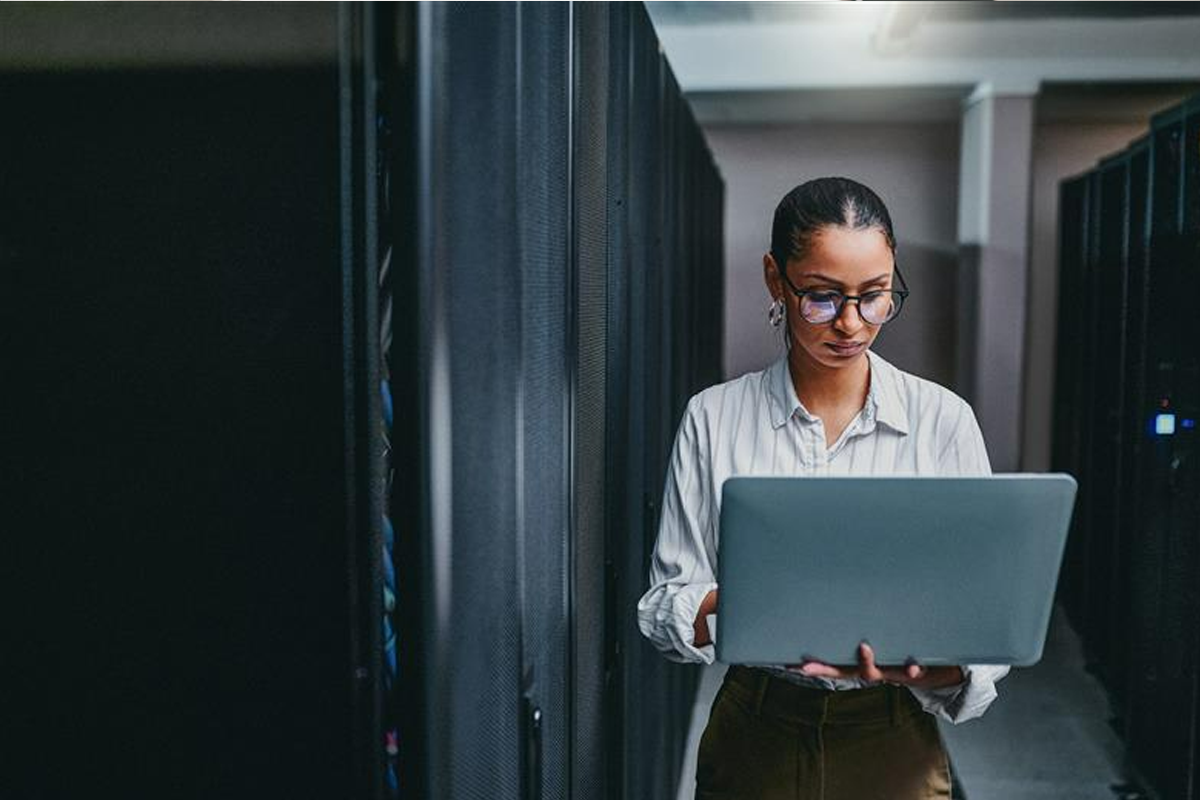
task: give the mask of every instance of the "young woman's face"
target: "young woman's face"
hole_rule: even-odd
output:
[[[786,269],[791,282],[798,290],[839,291],[847,295],[857,296],[872,290],[892,288],[894,256],[882,231],[878,228],[856,229],[841,227],[824,227],[812,239],[803,260],[789,259]],[[787,320],[794,347],[800,347],[802,352],[793,354],[821,366],[837,369],[855,364],[866,355],[866,351],[879,333],[880,326],[864,323],[855,301],[846,301],[839,315],[829,322],[814,324],[807,321],[800,314],[800,299],[779,276],[772,258],[769,254],[764,259],[765,277],[773,298],[783,298],[787,308]]]

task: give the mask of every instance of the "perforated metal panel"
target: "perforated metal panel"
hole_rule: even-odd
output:
[[[1141,710],[1134,702],[1135,688],[1149,665],[1148,634],[1154,633],[1139,624],[1145,613],[1142,608],[1144,588],[1152,578],[1151,565],[1146,557],[1143,498],[1144,476],[1142,466],[1145,454],[1144,435],[1141,429],[1146,404],[1145,395],[1148,271],[1147,259],[1150,149],[1148,141],[1144,140],[1134,150],[1130,160],[1127,189],[1129,220],[1126,281],[1123,418],[1121,448],[1123,452],[1118,491],[1121,498],[1118,526],[1122,536],[1122,550],[1117,559],[1117,574],[1123,584],[1125,601],[1117,610],[1118,617],[1114,627],[1126,636],[1121,696],[1114,706],[1123,721],[1123,729],[1128,730],[1135,724],[1133,719]]]
[[[514,797],[519,793],[520,613],[512,613],[518,597],[516,456],[521,294],[516,208],[516,8],[507,4],[433,6],[431,40],[434,57],[431,96],[434,183],[429,212],[432,240],[429,268],[442,271],[443,301],[432,310],[444,332],[445,379],[449,396],[447,441],[431,441],[430,447],[448,448],[449,498],[447,585],[438,588],[449,597],[442,639],[446,652],[443,672],[434,677],[446,687],[438,695],[446,705],[431,712],[450,722],[436,759],[438,796],[456,799]]]
[[[581,4],[575,7],[574,186],[575,389],[574,394],[574,475],[572,616],[574,644],[574,711],[576,746],[573,753],[572,797],[587,800],[604,796],[604,749],[593,745],[604,741],[605,549],[605,409],[607,310],[607,220],[608,8],[602,4]]]
[[[625,772],[639,757],[626,719],[631,685],[640,682],[641,676],[631,672],[626,652],[637,632],[636,617],[627,611],[637,598],[630,599],[630,587],[641,588],[640,575],[626,570],[628,552],[641,550],[632,540],[641,534],[637,525],[630,525],[628,494],[638,494],[638,474],[630,474],[630,467],[642,445],[628,436],[633,413],[639,413],[641,404],[630,402],[630,345],[632,310],[630,303],[630,244],[628,235],[629,161],[629,122],[631,113],[629,91],[631,3],[608,3],[607,146],[608,155],[605,191],[607,252],[606,351],[606,499],[604,681],[606,687],[604,713],[606,768],[605,780],[609,795],[625,795]]]
[[[570,796],[567,782],[570,727],[568,686],[570,641],[568,625],[566,553],[570,511],[568,335],[569,225],[569,123],[570,35],[568,6],[557,3],[520,5],[520,59],[517,206],[520,235],[521,293],[521,458],[520,475],[522,551],[523,692],[529,703],[525,710],[525,797],[565,800]],[[540,712],[540,726],[527,716]]]
[[[1059,195],[1059,288],[1057,344],[1059,354],[1055,378],[1054,469],[1079,476],[1080,418],[1078,410],[1083,403],[1082,378],[1078,364],[1078,354],[1083,344],[1083,323],[1080,298],[1084,285],[1083,263],[1085,243],[1087,184],[1085,177],[1062,183]],[[1058,598],[1073,620],[1079,620],[1082,606],[1083,552],[1080,516],[1077,512],[1073,517],[1058,589]]]
[[[1116,612],[1126,599],[1114,569],[1120,548],[1121,531],[1117,527],[1120,499],[1116,489],[1121,462],[1121,388],[1123,384],[1124,315],[1127,157],[1117,156],[1103,164],[1098,177],[1099,202],[1092,209],[1099,214],[1092,282],[1092,322],[1089,339],[1094,353],[1087,389],[1092,437],[1087,479],[1092,489],[1088,495],[1091,545],[1089,549],[1088,577],[1089,593],[1084,625],[1089,654],[1098,664],[1100,675],[1110,689],[1117,689],[1118,676],[1125,668],[1120,658],[1125,633],[1114,628]]]
[[[683,242],[721,219],[711,200],[719,180],[640,5],[534,4],[488,7],[424,7],[422,96],[430,109],[426,182],[417,197],[430,245],[421,257],[423,324],[429,326],[429,415],[443,421],[427,428],[432,477],[449,468],[442,496],[434,484],[430,505],[446,504],[452,524],[431,526],[429,547],[450,561],[450,587],[439,586],[438,558],[433,557],[426,682],[432,793],[438,797],[603,798],[617,796],[664,800],[674,794],[698,670],[664,661],[637,631],[634,604],[644,590],[667,454],[682,405],[697,387],[702,348],[688,298],[703,297],[719,306],[720,275],[674,261],[711,251],[717,232],[685,253]],[[684,275],[709,284],[675,291]],[[449,609],[438,615],[439,593],[449,596]]]
[[[673,432],[663,425],[661,398],[664,341],[661,335],[661,289],[668,267],[662,259],[663,162],[661,156],[661,70],[665,68],[645,9],[637,6],[631,28],[631,79],[629,124],[628,229],[630,245],[630,360],[629,364],[630,438],[641,445],[631,456],[628,502],[632,533],[624,564],[632,590],[622,611],[633,617],[637,598],[643,592],[656,530],[657,510],[665,468],[665,451]],[[626,685],[626,729],[631,752],[666,754],[664,743],[667,727],[678,723],[678,700],[664,697],[672,664],[666,662],[639,632],[628,642],[625,654],[629,672],[641,678]],[[665,798],[674,786],[673,760],[666,758],[639,758],[626,764],[626,797]]]

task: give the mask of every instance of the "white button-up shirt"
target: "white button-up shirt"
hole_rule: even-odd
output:
[[[827,447],[824,423],[806,410],[796,395],[785,356],[766,369],[705,389],[690,400],[677,433],[666,480],[660,525],[650,571],[650,587],[637,604],[640,631],[671,661],[713,663],[714,645],[695,647],[693,626],[701,601],[716,585],[721,486],[728,477],[743,475],[777,476],[894,474],[960,476],[992,474],[984,442],[971,407],[951,390],[898,369],[868,350],[870,374],[867,402],[831,447]],[[996,696],[995,683],[1008,672],[1008,666],[964,665],[966,683],[937,690],[909,689],[927,711],[955,723],[981,715]],[[808,677],[779,666],[765,668],[789,682],[836,690],[859,688],[872,684],[866,680]]]

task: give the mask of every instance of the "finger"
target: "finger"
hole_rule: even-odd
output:
[[[800,663],[788,664],[784,665],[784,668],[792,672],[803,673],[805,666],[811,663],[822,663],[807,654],[802,654]]]
[[[911,680],[918,680],[925,676],[927,670],[918,663],[910,660],[905,669],[906,676]]]
[[[864,640],[860,645],[859,650],[860,673],[863,678],[873,681],[879,681],[885,679],[882,672],[875,664],[873,648]]]
[[[843,669],[827,664],[820,662],[810,661],[804,663],[801,668],[801,672],[806,675],[816,677],[839,678],[848,677],[847,671]]]

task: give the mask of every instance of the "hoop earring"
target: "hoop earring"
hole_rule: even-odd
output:
[[[768,311],[767,316],[769,324],[774,328],[778,328],[783,322],[786,316],[784,301],[776,297],[768,307]]]

